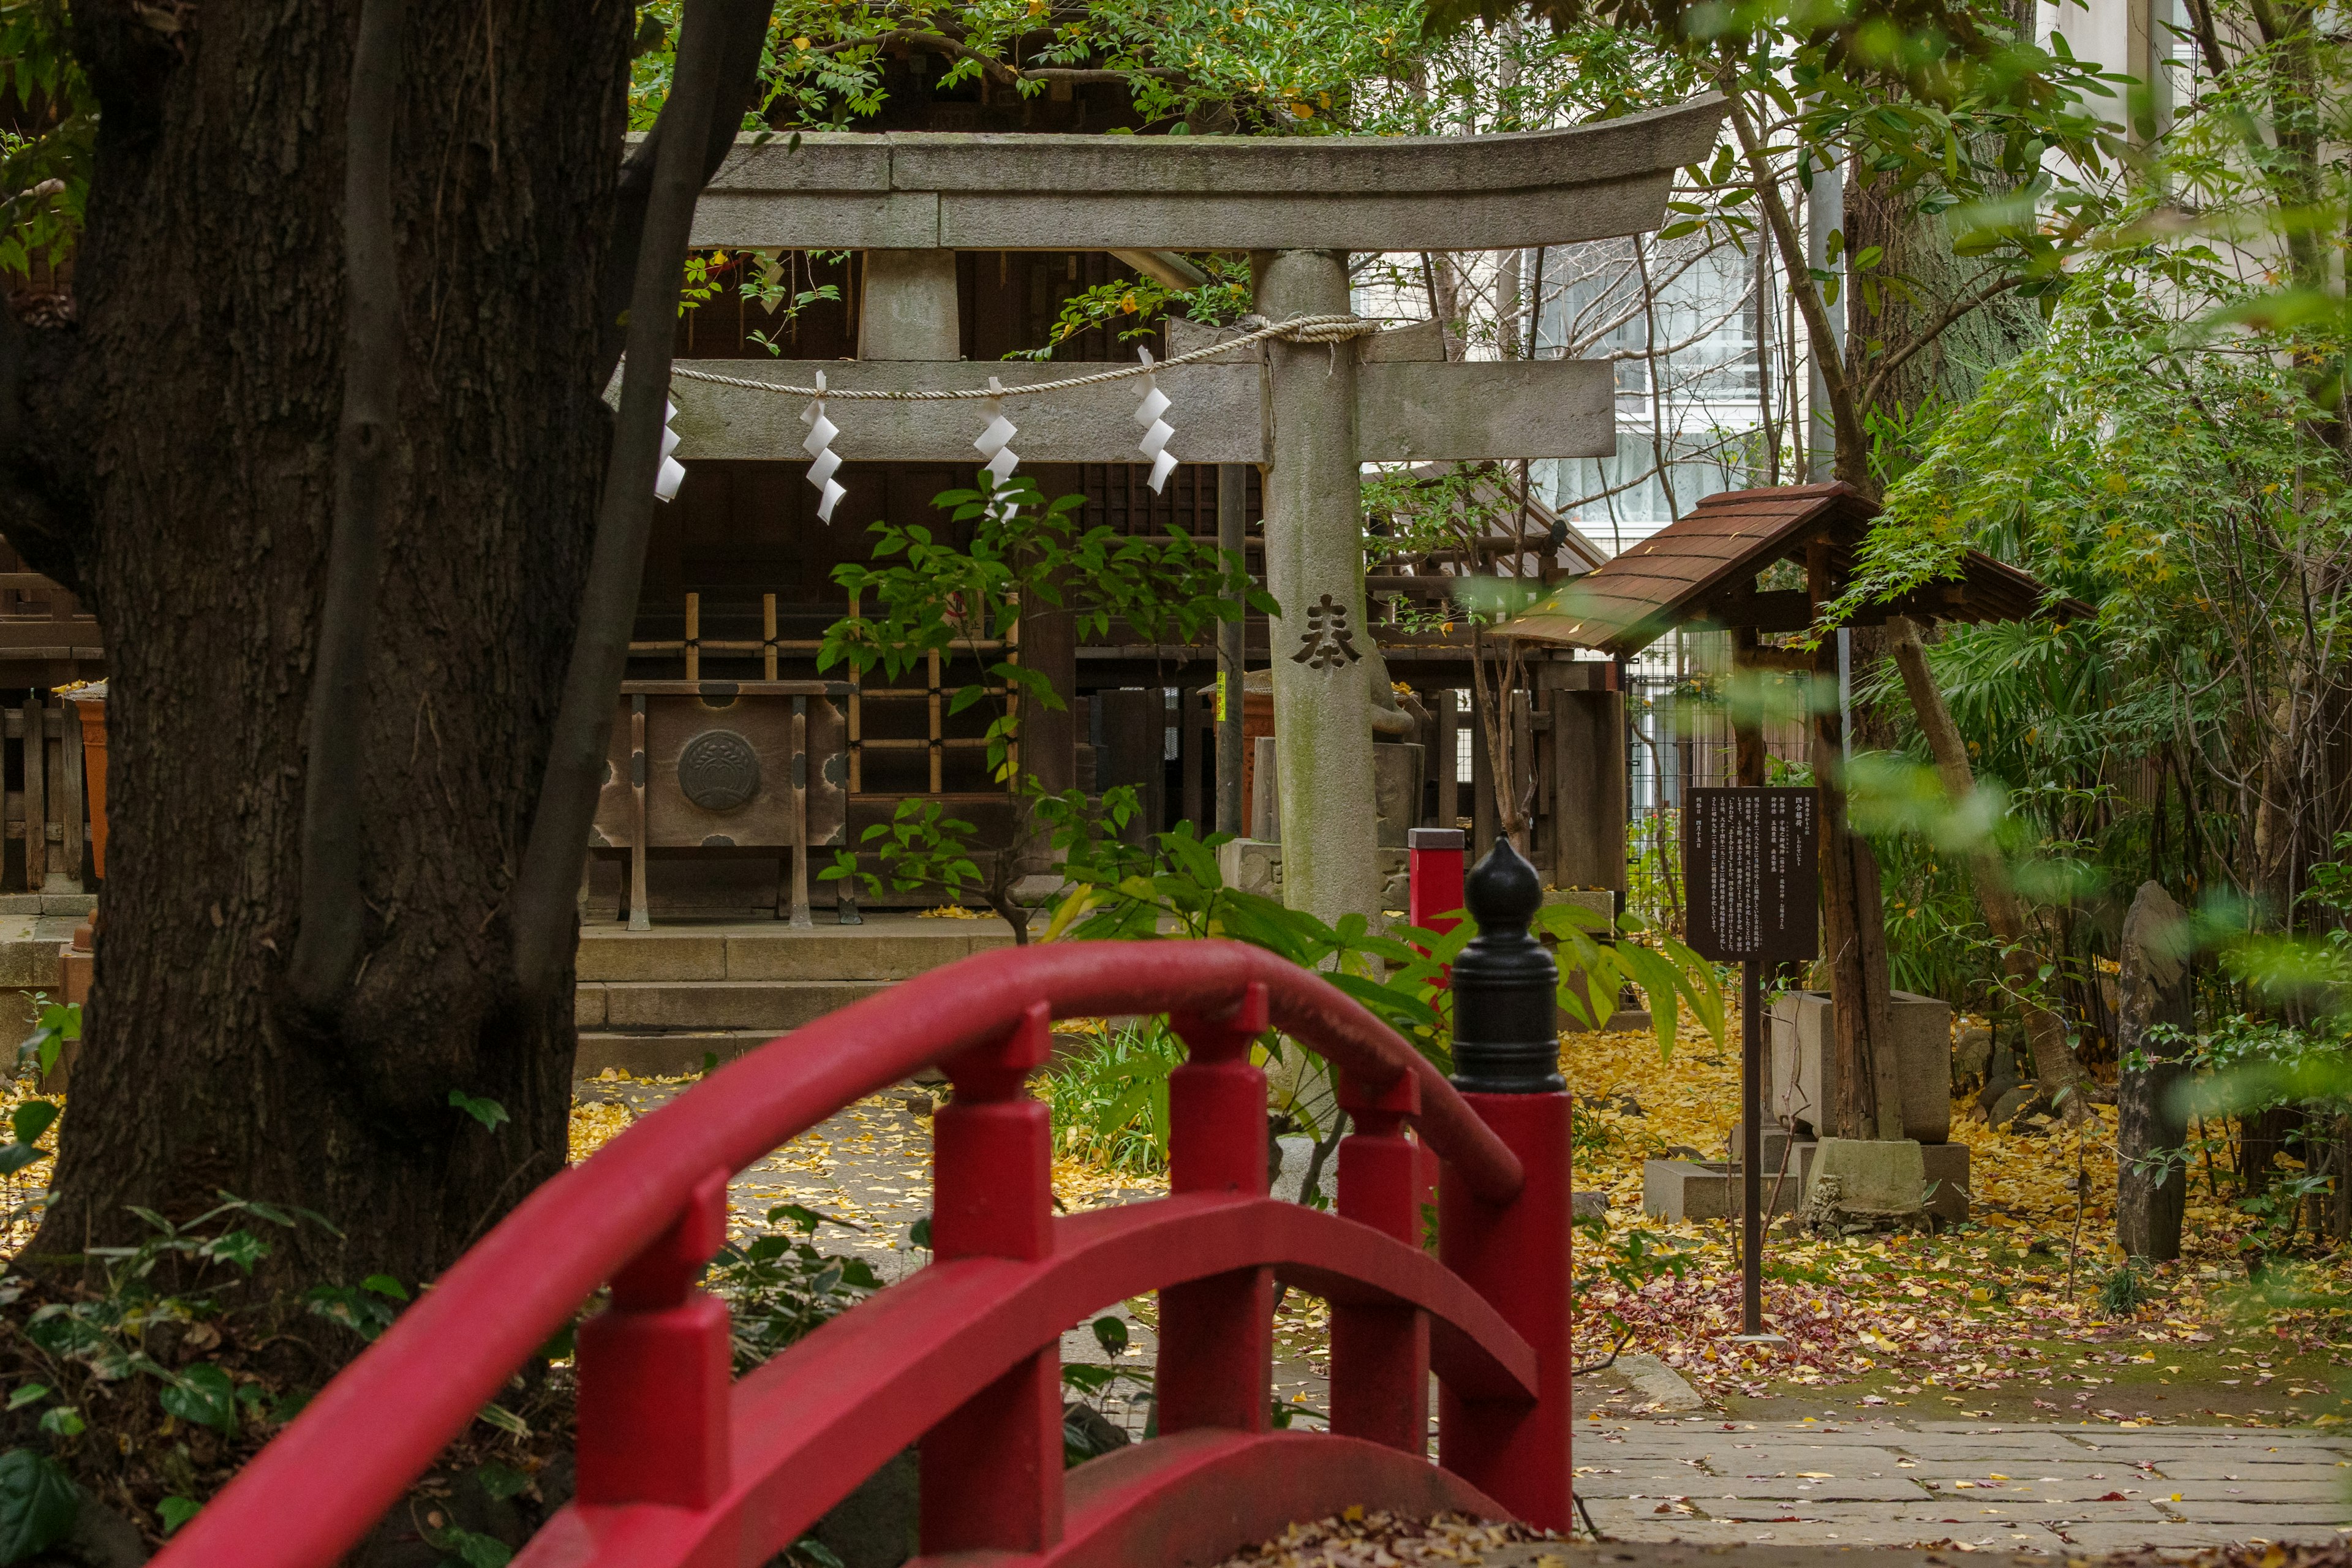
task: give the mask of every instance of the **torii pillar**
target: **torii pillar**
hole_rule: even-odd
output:
[[[1267,345],[1268,458],[1264,481],[1266,587],[1280,607],[1270,627],[1285,902],[1333,924],[1346,913],[1377,911],[1381,886],[1374,811],[1374,763],[1368,678],[1380,665],[1362,657],[1369,647],[1360,534],[1360,468],[1357,425],[1358,342],[1290,342],[1276,339]],[[1345,253],[1287,249],[1253,258],[1259,311],[1271,321],[1351,312]]]
[[[821,368],[836,392],[933,393],[1064,379],[1066,363],[958,363],[953,252],[1013,249],[1248,252],[1260,313],[1272,321],[1350,314],[1349,253],[1514,248],[1637,234],[1661,223],[1675,174],[1714,147],[1724,105],[1713,97],[1591,125],[1490,136],[1410,138],[822,133],[740,143],[698,200],[691,243],[699,247],[863,249],[869,258],[861,358],[856,362],[723,361],[727,378],[805,388]],[[1270,341],[1160,370],[1180,461],[1265,465],[1268,588],[1281,607],[1271,629],[1286,899],[1328,922],[1381,910],[1370,686],[1384,670],[1366,617],[1360,514],[1361,461],[1472,461],[1605,455],[1615,450],[1613,370],[1605,362],[1447,362],[1438,322],[1331,342]],[[694,379],[690,359],[672,384],[680,458],[801,460],[803,397]],[[1135,463],[1137,383],[1119,380],[1009,404],[1023,462]],[[833,449],[843,460],[973,463],[974,404],[912,399],[841,404]],[[1171,321],[1170,349],[1214,330]],[[844,473],[855,509],[866,479]]]

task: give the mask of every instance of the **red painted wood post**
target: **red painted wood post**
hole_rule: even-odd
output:
[[[1461,920],[1453,912],[1463,909],[1466,835],[1459,828],[1416,828],[1408,830],[1408,918],[1411,925],[1443,933],[1455,930]],[[1427,1203],[1434,1198],[1438,1163],[1433,1152],[1421,1145],[1419,1202]],[[1450,985],[1450,977],[1442,973],[1437,983],[1441,990]]]
[[[1408,830],[1408,920],[1412,925],[1442,933],[1453,931],[1460,922],[1454,912],[1464,908],[1465,865],[1466,835],[1457,828],[1415,828]]]
[[[1161,1289],[1157,1378],[1158,1428],[1162,1435],[1205,1426],[1255,1433],[1268,1428],[1272,1355],[1273,1274],[1269,1268],[1254,1267]],[[1172,1015],[1169,1023],[1188,1046],[1188,1059],[1170,1079],[1171,1193],[1226,1192],[1263,1197],[1268,1193],[1266,1090],[1264,1072],[1249,1061],[1250,1044],[1269,1026],[1265,985],[1253,984],[1231,1010],[1220,1016]]]
[[[721,1497],[730,1477],[730,1319],[725,1302],[693,1288],[703,1268],[725,1240],[727,1172],[715,1170],[696,1187],[687,1209],[614,1278],[611,1308],[582,1323],[577,1333],[577,1497],[583,1504],[652,1503],[688,1509],[707,1508]]]
[[[1501,837],[1467,881],[1467,908],[1481,930],[1454,964],[1455,1087],[1524,1164],[1525,1187],[1510,1205],[1483,1204],[1448,1172],[1440,1185],[1440,1255],[1445,1265],[1480,1292],[1538,1352],[1538,1396],[1535,1402],[1473,1401],[1444,1388],[1440,1402],[1440,1461],[1529,1523],[1566,1532],[1572,1515],[1570,1101],[1558,1064],[1555,961],[1527,930],[1541,901],[1541,878],[1507,839]]]
[[[934,1117],[933,1254],[939,1264],[973,1257],[1038,1260],[1053,1250],[1048,1107],[1024,1093],[1024,1080],[1050,1054],[1051,1007],[1041,1001],[1003,1038],[942,1062],[954,1086],[953,1099]],[[924,1555],[980,1549],[1036,1553],[1060,1542],[1063,1528],[1063,1453],[1058,1345],[1056,1342],[1004,1374],[930,1430],[921,1440],[920,1540]]]
[[[1331,1305],[1331,1367],[1329,1404],[1332,1432],[1383,1444],[1420,1457],[1427,1453],[1429,1335],[1426,1314],[1408,1307],[1359,1305],[1335,1301]],[[1351,1075],[1341,1075],[1338,1101],[1353,1120],[1355,1131],[1339,1143],[1337,1211],[1342,1218],[1357,1221],[1417,1247],[1422,1244],[1423,1194],[1419,1146],[1402,1135],[1402,1120],[1420,1111],[1419,1080],[1404,1073],[1385,1090],[1374,1094]]]

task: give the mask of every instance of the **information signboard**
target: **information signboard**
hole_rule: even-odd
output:
[[[1687,944],[1703,957],[1720,962],[1782,963],[1812,959],[1818,952],[1819,891],[1816,792],[1810,788],[1696,788],[1686,792],[1683,819]]]

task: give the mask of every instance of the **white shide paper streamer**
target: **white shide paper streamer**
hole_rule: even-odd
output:
[[[1161,417],[1171,405],[1171,400],[1156,384],[1156,378],[1151,370],[1154,361],[1149,348],[1140,348],[1145,394],[1132,417],[1137,425],[1146,427],[1138,447],[1152,463],[1148,483],[1153,492],[1160,493],[1178,460],[1166,447],[1173,433],[1173,427]]]
[[[807,477],[809,483],[822,493],[815,513],[820,521],[829,524],[834,510],[846,491],[833,477],[843,460],[830,445],[840,431],[824,412],[825,378],[822,369],[815,374],[816,395],[801,415],[801,422],[810,429],[803,444],[812,459]]]

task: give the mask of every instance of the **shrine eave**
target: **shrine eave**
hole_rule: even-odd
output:
[[[1810,546],[1822,544],[1832,599],[1844,594],[1877,508],[1850,486],[1842,482],[1726,492],[1703,499],[1690,513],[1595,569],[1561,585],[1550,598],[1496,630],[1501,635],[1628,656],[1683,626],[1785,634],[1811,628],[1820,607],[1805,589],[1757,590],[1757,574],[1781,560],[1804,563]],[[1878,626],[1893,616],[1959,622],[2088,617],[2096,612],[2078,600],[2054,597],[2041,581],[1979,551],[1969,550],[1952,576],[1865,606],[1842,625]]]
[[[1657,227],[1675,170],[1703,159],[1715,144],[1724,105],[1711,94],[1675,107],[1559,130],[1458,137],[1233,137],[911,132],[822,133],[740,141],[699,200],[691,240],[698,247],[863,249],[1463,250],[1564,244],[1633,234]]]

